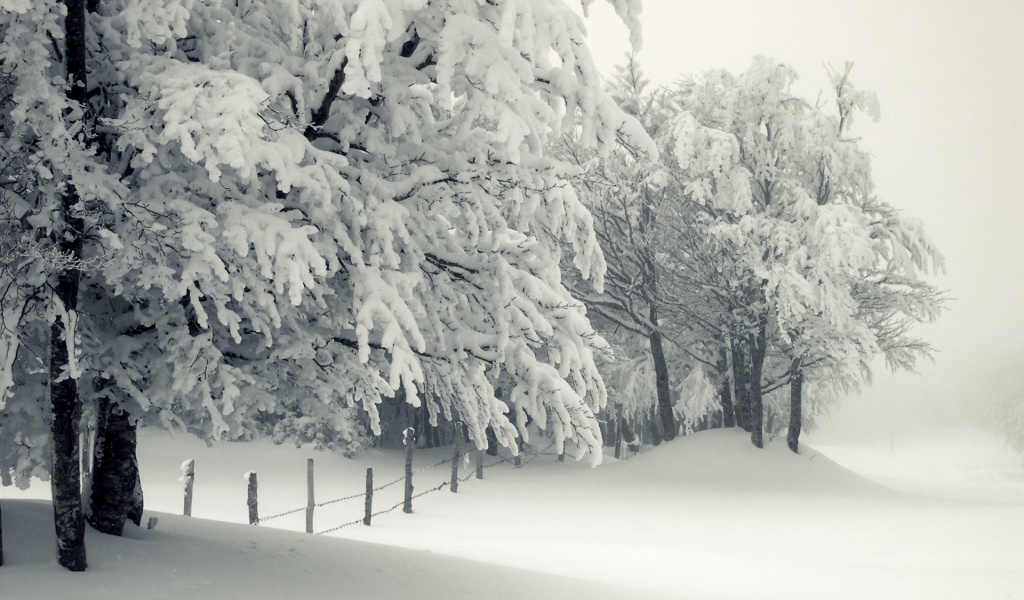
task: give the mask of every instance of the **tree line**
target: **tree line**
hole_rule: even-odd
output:
[[[848,133],[854,113],[873,110],[873,98],[851,86],[848,68],[832,77],[837,94],[831,112],[789,94],[793,71],[762,59],[740,77],[718,71],[669,89],[650,90],[632,61],[608,90],[588,56],[582,20],[558,1],[240,1],[0,0],[0,480],[25,487],[32,476],[52,478],[58,561],[69,570],[85,570],[84,522],[115,536],[142,515],[142,485],[135,456],[137,426],[160,426],[215,440],[267,435],[357,452],[407,417],[432,425],[460,420],[477,447],[518,446],[539,426],[557,447],[600,462],[603,441],[601,415],[621,412],[634,428],[647,422],[658,439],[712,425],[745,427],[756,445],[785,411],[794,450],[800,426],[827,391],[861,385],[874,354],[904,368],[928,350],[908,326],[937,316],[942,296],[920,277],[942,261],[919,227],[873,195],[867,156]],[[82,423],[96,424],[94,479],[83,500],[78,442]],[[639,41],[638,2],[611,0]],[[788,384],[788,413],[771,395]]]
[[[557,150],[581,169],[575,181],[591,213],[608,268],[601,291],[580,277],[572,280],[571,289],[587,306],[595,327],[612,343],[621,363],[605,370],[613,402],[622,405],[626,427],[655,429],[649,439],[659,440],[710,427],[743,427],[760,448],[765,434],[786,434],[790,449],[798,452],[801,427],[841,396],[870,381],[872,362],[881,355],[891,369],[912,369],[918,359],[931,356],[928,342],[913,336],[913,324],[935,320],[941,312],[945,296],[924,278],[942,267],[942,257],[917,220],[905,216],[875,193],[868,155],[852,132],[855,116],[879,117],[878,99],[852,84],[852,64],[828,72],[831,91],[813,104],[791,91],[797,75],[792,68],[758,56],[741,75],[718,69],[667,87],[652,87],[632,55],[612,81],[613,94],[625,110],[636,117],[659,147],[656,161],[624,140],[606,157],[584,148],[571,136],[564,136]]]

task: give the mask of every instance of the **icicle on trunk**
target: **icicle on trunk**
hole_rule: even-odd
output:
[[[787,438],[787,442],[790,449],[795,453],[799,453],[799,437],[801,433],[802,423],[802,398],[803,374],[800,365],[800,358],[795,358],[791,368],[790,395],[790,417]]]
[[[91,511],[87,521],[96,529],[104,533],[121,536],[127,519],[141,526],[143,502],[136,450],[137,438],[135,425],[126,411],[122,410],[108,398],[103,398],[100,402],[97,428],[91,500]]]

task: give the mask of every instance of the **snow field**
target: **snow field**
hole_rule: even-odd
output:
[[[504,463],[462,484],[457,495],[445,490],[416,499],[412,516],[398,510],[375,518],[371,527],[356,525],[324,537],[274,529],[303,530],[303,512],[256,528],[212,521],[246,522],[244,472],[259,472],[261,515],[305,506],[305,458],[316,458],[318,502],[361,491],[367,466],[374,466],[375,482],[384,483],[402,475],[402,451],[370,451],[355,460],[260,441],[207,447],[187,437],[144,431],[140,449],[148,512],[181,514],[180,462],[196,458],[194,519],[159,514],[159,527],[119,540],[88,531],[91,570],[79,579],[58,569],[52,557],[52,526],[46,506],[11,502],[9,489],[4,489],[5,546],[9,565],[0,569],[5,599],[49,597],[73,587],[81,598],[321,598],[343,591],[346,598],[525,598],[585,597],[590,598],[944,598],[1024,598],[1024,498],[1024,470],[981,438],[962,437],[959,463],[948,463],[949,472],[930,473],[933,488],[943,475],[955,496],[936,497],[910,479],[901,479],[905,491],[891,489],[853,473],[810,446],[798,457],[777,440],[761,452],[749,446],[739,431],[714,431],[687,437],[620,462],[609,459],[598,469],[544,455],[519,471]],[[920,439],[908,454],[876,455],[871,449],[831,448],[832,454],[877,479],[879,471],[924,473],[913,465],[937,439]],[[316,510],[316,531],[362,517],[362,500],[358,499]],[[449,477],[450,464],[416,476],[417,492]],[[375,496],[375,509],[402,501],[399,483]],[[451,448],[416,452],[417,469],[448,456]],[[46,496],[45,484],[19,496]]]

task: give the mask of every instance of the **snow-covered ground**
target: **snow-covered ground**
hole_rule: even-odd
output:
[[[254,469],[259,475],[261,515],[267,516],[305,505],[306,458],[315,458],[317,502],[361,492],[367,466],[374,467],[377,486],[402,474],[401,452],[371,450],[356,460],[259,441],[208,448],[188,437],[147,430],[141,437],[141,458],[148,513],[160,518],[155,530],[132,530],[124,540],[88,531],[89,572],[68,574],[55,564],[49,505],[23,499],[47,497],[45,483],[26,491],[2,489],[6,565],[0,568],[0,596],[5,600],[58,597],[118,599],[173,598],[377,599],[524,598],[775,598],[1024,599],[1024,471],[1021,461],[985,434],[962,432],[868,446],[808,446],[801,456],[792,455],[778,439],[761,452],[749,446],[739,431],[714,431],[687,437],[620,462],[609,459],[597,469],[543,455],[519,470],[504,462],[487,470],[484,481],[469,479],[453,495],[446,489],[415,499],[413,516],[397,510],[375,517],[372,526],[353,525],[324,536],[305,535],[303,512],[248,527],[243,473]],[[361,518],[362,497],[316,509],[316,532]],[[194,517],[181,517],[181,462],[196,459]],[[449,464],[416,473],[417,493],[448,479]],[[375,509],[388,508],[401,500],[401,483],[376,494]],[[417,469],[447,458],[449,449],[417,452]]]

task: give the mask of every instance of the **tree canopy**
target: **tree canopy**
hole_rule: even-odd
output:
[[[30,474],[45,476],[51,447],[42,392],[65,381],[75,385],[64,395],[89,417],[102,398],[138,419],[215,438],[245,438],[261,428],[301,418],[327,428],[349,449],[359,449],[369,431],[378,432],[380,399],[400,393],[410,404],[427,403],[431,417],[458,414],[479,446],[489,426],[504,445],[527,433],[528,419],[547,429],[560,447],[566,442],[599,461],[600,433],[594,415],[607,397],[593,357],[607,347],[560,279],[559,259],[566,253],[580,273],[600,287],[605,267],[588,212],[567,183],[566,166],[545,152],[547,137],[577,129],[588,145],[607,150],[619,135],[646,136],[603,90],[586,45],[582,19],[559,0],[515,0],[503,2],[344,0],[66,0],[0,2],[0,178],[0,297],[0,478],[25,485]],[[638,1],[611,2],[638,37]],[[493,389],[501,377],[510,382],[502,401]],[[66,346],[64,359],[46,350]]]
[[[942,295],[922,277],[942,265],[942,258],[919,224],[877,197],[871,177],[870,158],[850,133],[855,114],[879,117],[875,95],[858,90],[850,80],[851,66],[830,73],[833,102],[813,104],[793,94],[794,70],[761,56],[740,76],[718,69],[668,88],[651,89],[633,58],[619,74],[614,92],[624,108],[636,115],[659,145],[660,159],[652,163],[625,143],[606,158],[571,152],[586,171],[580,190],[593,213],[608,265],[605,290],[589,294],[586,282],[578,284],[606,334],[617,332],[649,337],[651,330],[672,341],[674,397],[666,400],[678,407],[683,422],[695,423],[711,410],[735,412],[737,423],[751,431],[755,445],[760,445],[766,411],[761,395],[791,382],[799,389],[805,376],[823,386],[850,390],[869,376],[872,357],[882,354],[893,368],[911,368],[917,358],[928,353],[928,344],[911,336],[910,325],[935,318],[941,309]],[[648,351],[656,367],[668,360],[652,345]],[[720,404],[710,402],[711,388],[720,389]],[[789,429],[799,429],[799,415]]]

